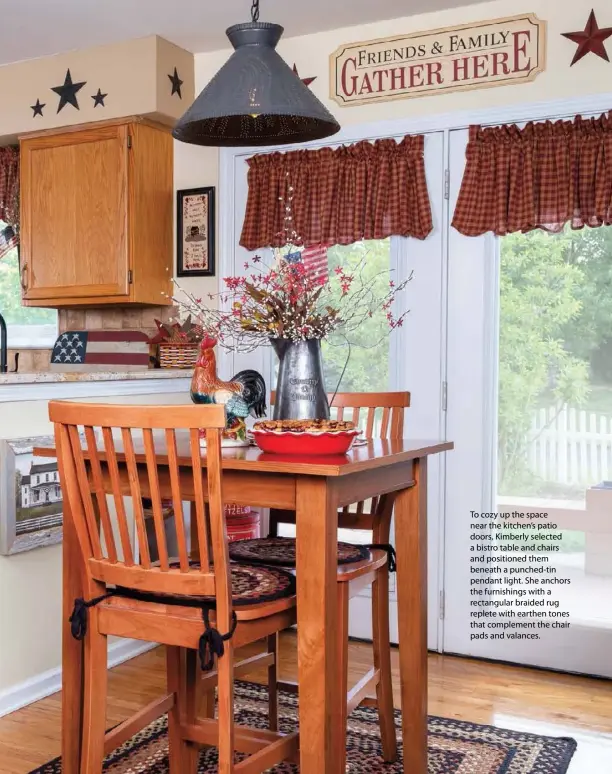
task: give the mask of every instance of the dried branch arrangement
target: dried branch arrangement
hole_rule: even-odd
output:
[[[196,327],[215,337],[221,346],[233,351],[246,352],[251,351],[273,338],[282,338],[297,341],[326,338],[335,332],[340,332],[350,341],[350,335],[380,308],[385,312],[390,330],[402,325],[407,311],[394,315],[394,302],[412,277],[397,285],[390,280],[388,290],[383,296],[373,289],[373,279],[365,280],[363,274],[367,254],[350,273],[338,266],[330,278],[320,276],[309,271],[301,262],[291,259],[295,252],[284,255],[278,250],[274,266],[265,266],[258,255],[245,264],[245,270],[250,270],[249,275],[224,278],[225,290],[217,294],[209,294],[207,300],[194,296],[175,282],[176,291],[173,300],[176,306],[193,320]],[[215,301],[218,308],[211,308]]]
[[[381,293],[377,280],[382,274],[366,277],[367,251],[356,265],[348,269],[337,267],[331,275],[302,262],[303,243],[293,226],[292,208],[293,188],[288,182],[285,203],[284,236],[285,247],[274,250],[274,262],[269,266],[259,255],[244,263],[245,275],[223,278],[224,290],[205,299],[188,292],[175,280],[174,304],[198,328],[217,339],[220,346],[236,352],[249,352],[275,338],[297,341],[328,338],[332,333],[339,333],[350,343],[352,333],[376,313],[383,309],[390,331],[401,326],[408,311],[396,312],[399,296],[413,276],[396,285],[391,279],[385,292]]]

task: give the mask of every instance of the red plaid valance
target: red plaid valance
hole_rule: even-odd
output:
[[[0,260],[12,248],[18,244],[19,226],[19,149],[14,147],[0,147],[0,220],[7,224],[11,229],[0,229]]]
[[[467,153],[467,164],[452,224],[460,232],[469,236],[478,236],[490,231],[500,236],[516,232],[528,232],[537,228],[558,233],[568,221],[574,229],[612,224],[612,120],[608,114],[598,118],[584,119],[579,116],[572,121],[529,123],[522,129],[514,125],[486,128],[472,125]]]
[[[249,190],[246,213],[240,244],[250,250],[268,246],[280,247],[287,243],[286,215],[287,201],[291,198],[291,226],[303,244],[350,244],[358,240],[384,238],[392,235],[411,236],[424,240],[432,229],[432,218],[424,167],[424,136],[406,136],[399,144],[391,138],[372,142],[364,141],[348,146],[256,155],[248,160],[249,168],[248,176]]]

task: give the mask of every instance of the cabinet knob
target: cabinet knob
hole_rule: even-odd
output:
[[[27,291],[27,265],[28,264],[24,263],[21,268],[21,286],[23,291]]]

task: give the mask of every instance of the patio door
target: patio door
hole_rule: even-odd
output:
[[[444,237],[447,214],[445,204],[445,138],[443,132],[434,132],[425,136],[425,166],[434,219],[434,232],[424,241],[396,237],[329,248],[330,272],[336,266],[351,266],[365,257],[371,276],[379,274],[383,290],[391,279],[399,283],[414,272],[401,303],[411,310],[403,326],[389,338],[383,335],[385,325],[359,330],[350,351],[345,342],[324,343],[324,360],[328,390],[334,392],[343,373],[340,390],[360,392],[407,390],[411,391],[411,406],[406,415],[405,437],[438,438],[443,435],[444,329],[445,294]],[[223,236],[220,277],[243,273],[243,265],[254,255],[238,245],[248,195],[246,159],[253,153],[235,149],[222,152],[222,184],[221,229]],[[429,648],[438,649],[439,602],[440,598],[439,569],[440,522],[442,511],[442,458],[432,459],[429,476]],[[255,352],[244,354],[219,354],[219,372],[225,378],[243,368],[256,368],[264,375],[269,385],[274,384],[276,363],[270,348],[261,348]],[[350,634],[355,637],[371,639],[371,593],[367,590],[352,601]],[[394,588],[391,603],[392,640],[397,642],[397,608]],[[356,531],[340,536],[355,542],[371,543],[371,534]],[[285,525],[281,534],[292,534],[294,528]],[[309,147],[332,144],[327,141]],[[364,139],[356,135],[351,141]]]
[[[612,227],[549,235],[541,231],[498,239],[494,237],[468,238],[449,230],[448,404],[447,436],[455,442],[455,451],[448,455],[446,490],[444,651],[612,678],[612,490],[604,483],[612,478],[612,318],[608,310],[612,280]],[[450,207],[453,212],[463,173],[467,131],[450,132]]]
[[[341,389],[351,391],[410,390],[412,406],[406,411],[404,434],[406,438],[441,438],[444,434],[443,402],[445,398],[444,371],[446,280],[444,253],[446,220],[444,132],[425,134],[425,167],[435,229],[426,240],[390,238],[390,268],[399,281],[413,274],[402,302],[410,311],[402,327],[391,338],[384,354],[366,349],[348,365]],[[428,483],[428,647],[433,650],[439,649],[440,601],[440,543],[442,534],[444,455],[437,455],[429,459]],[[371,640],[371,589],[366,590],[351,601],[350,636]],[[393,584],[390,607],[391,641],[397,643],[397,600]],[[341,530],[341,536],[350,541],[372,542],[370,535],[357,532],[346,534]],[[335,387],[330,377],[329,384]]]

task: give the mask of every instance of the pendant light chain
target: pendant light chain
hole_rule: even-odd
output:
[[[259,20],[260,13],[259,6],[259,0],[253,0],[252,4],[251,11],[252,22],[257,23]]]

